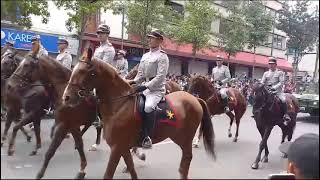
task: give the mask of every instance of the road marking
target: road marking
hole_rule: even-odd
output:
[[[27,165],[23,165],[23,167],[27,168],[31,168],[33,166],[29,164],[25,164]]]
[[[21,169],[23,167],[21,166],[16,166],[15,168],[17,169]]]

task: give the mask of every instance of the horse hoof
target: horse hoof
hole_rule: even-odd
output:
[[[128,173],[128,171],[127,167],[124,167],[123,171],[122,169],[122,173]]]
[[[36,150],[32,151],[29,155],[29,156],[33,156],[37,154],[37,151]]]
[[[287,158],[287,154],[283,153],[281,157],[283,158]]]
[[[268,158],[264,158],[263,161],[263,163],[268,163]]]
[[[35,179],[42,179],[43,175],[43,174],[38,173]]]
[[[229,138],[232,137],[232,133],[229,133],[228,136]]]
[[[234,137],[233,142],[237,142],[237,138],[235,138]]]
[[[84,178],[86,174],[85,172],[78,172],[78,173],[75,178],[76,179],[84,179]]]
[[[31,142],[32,137],[30,136],[27,137],[27,142]]]
[[[195,148],[199,148],[199,145],[197,144],[193,144],[194,149]]]
[[[89,151],[97,151],[97,144],[93,144],[89,149]]]
[[[146,156],[143,152],[141,156],[140,155],[140,160],[145,161],[146,160]]]
[[[251,167],[253,169],[258,169],[259,167],[258,163],[253,163]]]

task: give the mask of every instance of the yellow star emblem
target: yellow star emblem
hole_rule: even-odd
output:
[[[166,112],[169,119],[173,119],[174,115],[174,113],[172,111],[168,110]]]

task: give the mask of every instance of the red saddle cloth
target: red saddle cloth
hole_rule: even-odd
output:
[[[164,100],[160,101],[157,107],[156,112],[156,117],[154,120],[154,122],[156,128],[158,124],[163,123],[177,128],[180,127],[179,122],[179,117],[176,110],[173,107],[171,102],[169,98],[165,97]],[[138,100],[135,112],[136,120],[142,121],[143,116],[144,112],[144,101],[139,103],[139,97]]]

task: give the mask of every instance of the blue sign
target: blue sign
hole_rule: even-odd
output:
[[[6,40],[11,40],[15,41],[14,47],[18,49],[31,50],[31,37],[36,34],[40,35],[40,39],[41,43],[45,49],[49,52],[54,53],[58,53],[58,48],[57,44],[58,40],[58,36],[48,35],[39,33],[24,31],[17,30],[11,29],[1,28],[1,47],[2,45],[3,47],[6,42]]]

